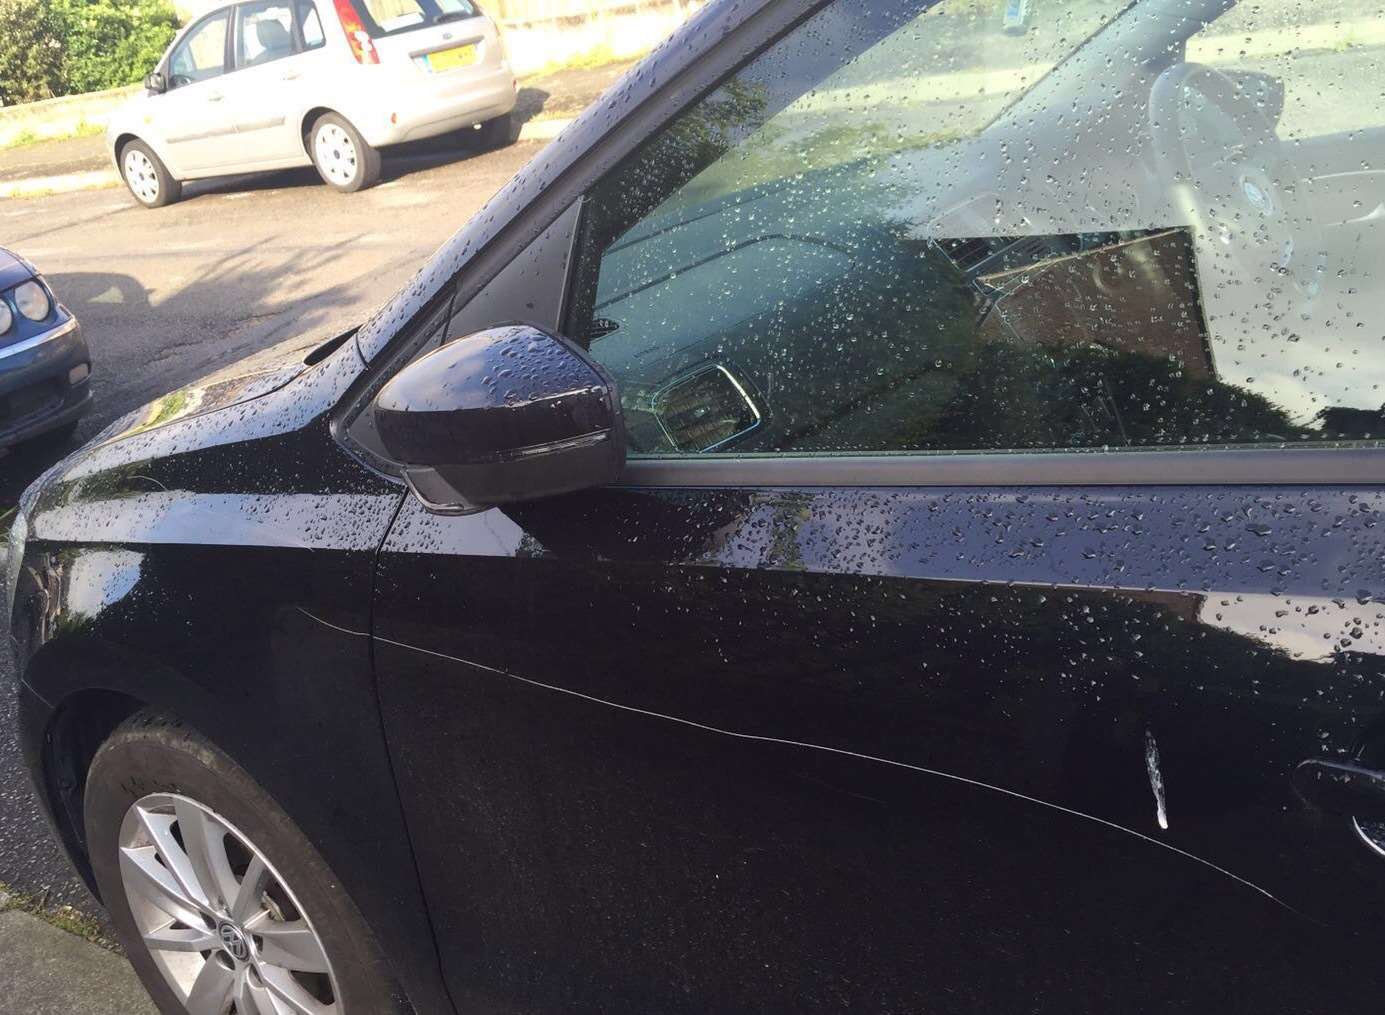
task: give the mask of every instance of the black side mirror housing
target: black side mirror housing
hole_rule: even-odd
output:
[[[149,74],[144,81],[144,86],[148,91],[157,94],[165,93],[167,89],[167,83],[163,73],[156,71]]]
[[[454,341],[406,366],[380,390],[373,405],[381,446],[403,468],[406,480],[425,505],[436,511],[460,513],[506,503],[536,499],[608,484],[620,478],[625,458],[624,420],[613,380],[579,346],[529,325],[509,325],[482,331]]]

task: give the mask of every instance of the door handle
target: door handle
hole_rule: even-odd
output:
[[[1292,783],[1299,794],[1312,805],[1328,813],[1374,821],[1385,820],[1385,772],[1367,768],[1353,763],[1311,759],[1298,764],[1292,776]]]
[[[300,72],[294,71],[287,71],[282,76],[282,80],[287,81],[291,81],[299,79],[301,76]]]
[[[207,101],[212,102],[219,102],[223,100],[224,96],[222,93],[212,93],[207,96]]]

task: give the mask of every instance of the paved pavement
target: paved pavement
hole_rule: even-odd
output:
[[[33,144],[16,148],[6,149],[0,153],[0,183],[61,174],[100,170],[110,167],[101,135],[88,136]]]
[[[125,959],[17,909],[5,910],[0,903],[0,1015],[71,1015],[85,1013],[105,1015],[156,1015],[155,1008]]]

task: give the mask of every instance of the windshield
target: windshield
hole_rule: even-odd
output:
[[[839,20],[843,52],[828,56],[832,65],[794,53],[741,77],[731,101],[741,106],[753,104],[769,116],[745,136],[731,156],[708,167],[664,211],[699,203],[761,183],[782,179],[791,165],[813,170],[960,140],[977,134],[1131,5],[1129,0],[1079,0],[1061,7],[1045,6],[1037,13],[1030,0],[943,0],[894,24],[889,13],[861,8],[828,12]]]

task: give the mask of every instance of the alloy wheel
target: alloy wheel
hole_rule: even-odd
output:
[[[341,1015],[336,984],[322,941],[291,891],[258,848],[218,813],[184,795],[157,793],[138,799],[125,813],[119,836],[121,878],[135,922],[152,959],[190,1015]]]
[[[157,172],[151,159],[142,151],[136,148],[130,148],[124,155],[124,167],[126,181],[133,193],[144,203],[151,204],[158,199],[160,186]]]
[[[349,185],[358,173],[358,156],[354,142],[347,132],[339,124],[327,123],[318,129],[314,142],[317,165],[332,183],[342,186]]]

